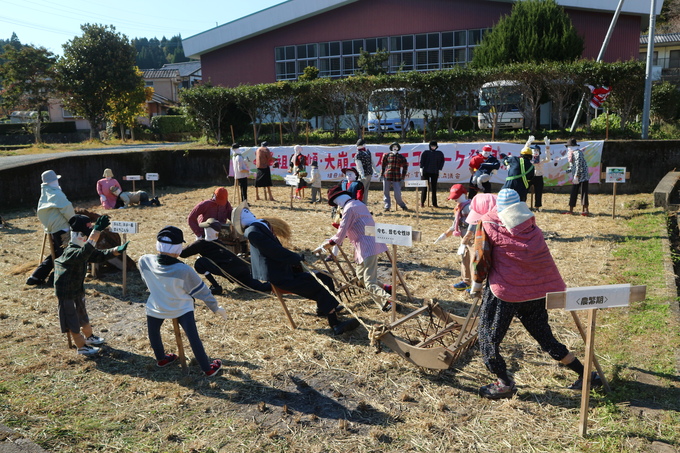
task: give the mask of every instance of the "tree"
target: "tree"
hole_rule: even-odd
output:
[[[680,111],[680,93],[676,86],[667,81],[656,84],[652,88],[651,117],[657,123],[665,122],[670,123],[677,121]]]
[[[209,140],[214,140],[218,146],[222,141],[222,130],[227,121],[230,110],[234,110],[235,99],[234,90],[222,87],[215,87],[208,84],[199,84],[189,89],[181,90],[179,97],[183,107],[183,113],[191,123],[203,129],[204,133]]]
[[[120,97],[110,99],[110,105],[111,110],[107,118],[120,126],[121,138],[125,142],[125,129],[129,128],[131,132],[131,139],[135,141],[134,130],[137,117],[146,114],[146,102],[151,100],[154,92],[153,87],[146,87],[142,76],[143,72],[137,69],[139,77],[139,82],[132,92],[120,93]]]
[[[296,141],[300,131],[300,124],[303,117],[303,110],[305,106],[309,105],[310,93],[311,92],[309,84],[305,82],[295,82],[280,81],[274,84],[272,98],[273,112],[282,126],[289,132]]]
[[[55,58],[53,54],[42,47],[25,46],[18,49],[9,43],[4,49],[3,57],[5,61],[0,68],[0,77],[3,81],[4,88],[1,93],[0,102],[3,108],[10,110],[17,105],[23,105],[29,110],[36,110],[38,114],[31,124],[35,138],[35,144],[41,143],[41,112],[47,109],[48,97],[53,88]]]
[[[74,38],[63,45],[64,54],[57,64],[57,86],[63,97],[63,101],[67,109],[87,120],[90,125],[90,139],[94,139],[96,133],[102,122],[111,111],[113,99],[120,99],[127,93],[133,92],[139,84],[140,76],[135,65],[135,49],[129,42],[126,36],[116,32],[114,26],[109,26],[85,24],[81,26],[82,36]]]
[[[366,127],[368,119],[368,103],[372,92],[379,86],[376,77],[358,75],[342,79],[337,80],[337,88],[339,92],[344,100],[347,117],[347,120],[356,132],[357,136],[362,137],[362,130]]]
[[[360,55],[357,61],[357,66],[361,69],[356,73],[366,75],[381,75],[386,73],[386,67],[385,63],[389,60],[389,52],[385,49],[379,49],[374,53],[372,54],[360,47]]]
[[[490,32],[485,35],[479,47],[475,49],[472,65],[476,67],[492,67],[514,63],[538,63],[550,61],[574,61],[580,57],[584,49],[584,39],[579,36],[570,19],[561,7],[553,0],[525,0],[514,4],[510,15],[503,16]]]
[[[253,128],[253,135],[256,146],[259,142],[259,137],[262,124],[267,116],[271,114],[273,110],[271,99],[272,86],[268,84],[259,84],[257,85],[240,85],[233,90],[236,105],[248,115]]]

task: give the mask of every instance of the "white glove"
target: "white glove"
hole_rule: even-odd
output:
[[[550,143],[550,138],[549,140],[548,136],[545,136],[544,139],[544,143],[546,147],[549,147],[551,142]]]
[[[419,171],[420,176],[422,177],[423,175],[423,168],[420,168]]]
[[[100,195],[100,199],[102,202],[106,201],[106,196],[102,194]]]
[[[313,254],[318,256],[321,252],[326,251],[331,247],[330,241],[326,240],[318,247],[314,250],[312,252]]]
[[[447,233],[443,233],[432,243],[436,244],[447,237],[446,234]]]
[[[219,306],[215,313],[221,316],[224,320],[228,320],[227,312],[226,311],[223,307]]]
[[[574,177],[572,179],[572,183],[575,185],[579,184],[579,179],[575,174]]]
[[[535,138],[532,134],[528,139],[525,145],[525,148],[528,148],[532,144],[535,139]]]

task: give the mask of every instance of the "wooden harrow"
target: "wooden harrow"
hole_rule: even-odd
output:
[[[421,306],[416,306],[411,303],[399,303],[404,311],[408,313],[394,321],[378,325],[368,326],[350,309],[350,313],[362,322],[369,332],[370,343],[382,351],[382,343],[402,357],[417,366],[430,369],[447,369],[477,342],[477,316],[481,298],[474,298],[465,316],[459,316],[448,312],[435,300],[428,301]],[[334,279],[337,295],[349,302],[358,294],[369,295],[383,309],[390,299],[381,301],[359,284],[353,266],[340,246],[339,258],[331,253],[332,260],[323,262],[329,275]],[[401,274],[397,274],[410,302],[414,302]]]

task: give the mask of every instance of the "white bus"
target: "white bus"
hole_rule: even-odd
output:
[[[409,130],[423,130],[425,122],[425,112],[421,110],[409,108],[406,104],[407,100],[407,94],[406,89],[400,88],[386,88],[373,91],[369,99],[368,108],[368,132],[376,132],[380,130],[384,132],[401,132],[402,129]],[[403,122],[406,122],[405,128]]]
[[[485,83],[480,90],[479,97],[478,126],[480,130],[493,128],[495,124],[496,129],[521,129],[526,127],[525,121],[525,117],[523,113],[525,101],[520,89],[519,82],[510,80],[503,80]]]

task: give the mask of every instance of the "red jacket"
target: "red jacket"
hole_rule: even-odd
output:
[[[566,286],[552,257],[541,230],[536,224],[534,217],[523,202],[509,206],[499,215],[495,210],[482,216],[476,231],[473,280],[473,290],[479,289],[487,274],[490,288],[495,296],[506,302],[521,302],[544,298],[548,292],[558,292],[566,290]]]

